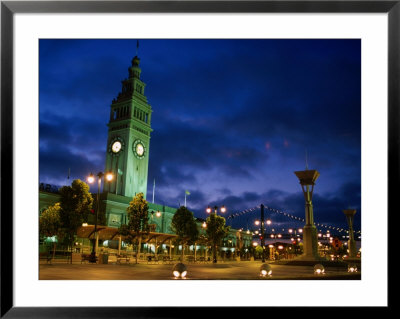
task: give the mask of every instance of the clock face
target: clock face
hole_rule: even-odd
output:
[[[139,140],[134,141],[133,146],[133,151],[135,156],[139,159],[145,158],[144,157],[146,153],[146,149],[145,145],[142,141],[138,139]]]
[[[115,141],[112,145],[112,152],[117,153],[120,151],[122,146],[120,141]]]
[[[144,155],[144,146],[140,143],[139,142],[136,146],[136,151],[137,155],[142,156]]]

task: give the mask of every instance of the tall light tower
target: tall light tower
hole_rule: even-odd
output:
[[[300,182],[304,196],[305,200],[305,219],[306,223],[303,229],[303,255],[299,258],[309,260],[320,260],[320,257],[318,255],[318,247],[317,230],[314,224],[313,213],[312,198],[315,182],[318,178],[320,174],[317,170],[307,170],[294,172],[298,178]]]
[[[349,258],[356,258],[357,253],[356,244],[354,238],[353,224],[354,216],[356,212],[356,210],[352,209],[346,209],[348,210],[343,210],[344,215],[345,214],[349,227],[349,237],[348,244],[349,254]]]

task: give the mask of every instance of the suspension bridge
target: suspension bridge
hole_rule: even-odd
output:
[[[287,212],[271,207],[268,205],[264,204],[265,209],[270,212],[270,218],[266,219],[271,219],[273,214],[276,214],[288,219],[289,219],[293,222],[297,223],[302,226],[305,222],[305,219],[299,217]],[[322,230],[336,232],[337,235],[343,235],[343,233],[348,234],[349,232],[346,226],[342,227],[343,228],[323,223],[314,223],[318,230],[319,231],[324,231]],[[246,216],[250,217],[260,210],[262,203],[260,205],[253,207],[237,212],[233,213],[226,217],[227,220],[232,220],[239,217]],[[361,238],[361,230],[354,230],[354,234]],[[255,220],[259,220],[259,216],[255,216]]]

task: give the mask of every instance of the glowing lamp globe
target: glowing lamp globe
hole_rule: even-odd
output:
[[[325,274],[325,270],[323,265],[319,264],[316,264],[314,267],[314,274],[317,275],[321,275]]]
[[[187,266],[182,263],[178,263],[174,265],[173,270],[173,275],[175,279],[185,279],[187,274]]]
[[[358,271],[357,266],[354,264],[349,264],[348,267],[348,271],[349,273],[353,273]]]
[[[92,173],[88,176],[87,180],[89,183],[93,183],[95,180],[94,176]]]
[[[107,181],[109,181],[109,182],[113,180],[113,174],[111,173],[107,173],[105,176]]]
[[[272,270],[270,265],[268,264],[262,264],[260,268],[260,276],[263,277],[270,277],[272,274]]]

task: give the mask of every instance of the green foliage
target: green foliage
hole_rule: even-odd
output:
[[[172,219],[171,226],[172,230],[176,233],[180,242],[193,243],[199,238],[199,232],[193,213],[183,206],[180,206],[175,213]]]
[[[225,222],[226,222],[224,217],[216,215],[217,214],[212,214],[207,218],[206,222],[207,226],[206,231],[209,241],[216,245],[220,243],[223,238],[226,237],[229,232],[230,228],[225,226]]]
[[[260,246],[258,246],[255,248],[255,252],[258,254],[262,254],[263,250],[264,249]]]
[[[253,251],[254,257],[258,259],[261,259],[263,254],[263,249],[261,245],[257,246],[253,249]],[[265,256],[267,256],[267,252],[270,250],[268,248],[264,248]],[[269,253],[268,254],[269,256]]]
[[[127,225],[121,225],[119,229],[120,234],[125,237],[124,241],[132,245],[135,240],[137,250],[136,259],[136,263],[138,263],[138,259],[140,252],[140,242],[143,236],[144,232],[149,232],[148,216],[148,209],[149,211],[148,202],[144,198],[143,193],[138,193],[132,200],[127,208],[127,213],[128,221]]]
[[[137,234],[144,232],[149,232],[148,215],[148,202],[144,198],[143,193],[138,193],[133,199],[130,203],[127,209],[128,224],[127,225],[129,230]]]
[[[221,217],[214,213],[213,213],[207,218],[206,222],[207,226],[206,231],[208,239],[212,244],[213,250],[213,262],[216,263],[217,261],[217,245],[219,245],[222,240],[226,237],[229,232],[230,228],[225,226],[225,218]]]
[[[89,191],[89,186],[84,182],[78,179],[72,182],[71,186],[63,186],[59,191],[61,197],[60,200],[60,217],[63,230],[64,229],[67,241],[72,242],[77,231],[78,227],[80,227],[83,222],[87,222],[89,214],[93,204],[93,199]]]
[[[122,224],[119,228],[119,234],[123,236],[124,236],[124,242],[126,242],[128,244],[133,244],[134,242],[134,237],[131,232],[128,225],[124,224]]]
[[[50,237],[56,236],[59,234],[61,226],[61,222],[60,213],[61,210],[60,203],[57,203],[52,206],[49,207],[42,212],[40,217],[39,220],[39,233],[41,236]]]

